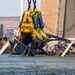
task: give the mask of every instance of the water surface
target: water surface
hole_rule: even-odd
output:
[[[75,57],[74,56],[62,57],[64,58],[55,56],[54,57],[48,56],[43,56],[29,57],[25,57],[21,55],[14,55],[10,56],[6,54],[4,54],[0,56],[0,75],[75,75]]]

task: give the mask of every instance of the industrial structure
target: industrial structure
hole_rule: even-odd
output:
[[[75,14],[75,0],[41,0],[41,10],[43,17],[43,18],[45,25],[45,32],[49,32],[48,33],[56,35],[62,37],[66,38],[70,38],[74,39],[75,37],[75,32],[74,34],[75,28],[75,16],[74,18]]]
[[[75,20],[74,16],[75,12],[74,13],[75,9],[74,5],[75,1],[73,0],[41,0],[41,11],[39,11],[36,7],[36,0],[33,0],[33,2],[34,8],[32,9],[30,8],[31,4],[31,0],[28,0],[28,9],[24,11],[23,16],[22,16],[20,24],[18,24],[18,28],[19,27],[17,31],[18,31],[17,34],[14,35],[14,39],[9,41],[9,42],[7,42],[1,50],[0,54],[2,53],[9,44],[10,42],[10,44],[12,47],[12,53],[10,54],[17,53],[22,54],[26,56],[33,55],[37,55],[41,53],[45,53],[44,54],[52,56],[58,54],[62,56],[64,56],[66,54],[70,54],[73,49],[75,48],[75,42],[74,44],[75,37],[74,39],[75,35],[75,32],[74,34],[75,27],[74,29],[75,25]],[[57,44],[53,46],[55,47],[50,51],[44,50],[43,47],[47,44],[45,43],[50,42],[52,41],[57,41]],[[42,16],[43,14],[43,18],[42,20]],[[16,27],[17,26],[13,27],[16,28]],[[70,7],[69,5],[70,2]],[[44,24],[43,22],[44,19]],[[45,25],[45,30],[44,28]],[[66,39],[67,38],[69,39]]]

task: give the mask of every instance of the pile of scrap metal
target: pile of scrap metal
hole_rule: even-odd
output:
[[[73,40],[66,39],[61,37],[55,36],[56,35],[47,34],[47,35],[50,39],[52,41],[58,41],[54,46],[54,47],[50,52],[50,53],[53,57],[53,55],[58,55],[63,57],[63,56],[71,54],[72,50],[74,50],[75,46],[75,41]],[[55,38],[53,40],[50,38]]]

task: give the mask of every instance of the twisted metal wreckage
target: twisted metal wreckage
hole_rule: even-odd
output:
[[[70,54],[73,49],[75,46],[74,41],[73,41],[66,39],[53,35],[44,33],[43,29],[44,27],[44,23],[43,23],[41,11],[39,11],[36,7],[36,0],[33,0],[33,3],[34,7],[35,8],[31,9],[31,0],[28,0],[28,9],[23,12],[23,14],[21,22],[19,26],[19,28],[15,34],[14,38],[5,44],[3,48],[0,50],[0,54],[4,51],[9,44],[10,43],[12,49],[11,54],[23,54],[25,56],[33,56],[43,54],[51,56],[58,55],[56,54],[60,53],[62,57],[63,56],[66,54]],[[55,46],[54,44],[54,48],[49,52],[43,49],[43,47],[48,43],[46,42],[50,42],[52,41],[58,41],[58,42]]]

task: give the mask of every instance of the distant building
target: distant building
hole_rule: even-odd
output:
[[[3,24],[4,29],[3,34],[3,35],[8,37],[9,38],[13,36],[14,29],[18,28],[20,23],[20,17],[19,16],[15,17],[17,16],[13,17],[0,17],[0,24]]]
[[[4,37],[3,36],[3,24],[0,24],[0,38]]]

